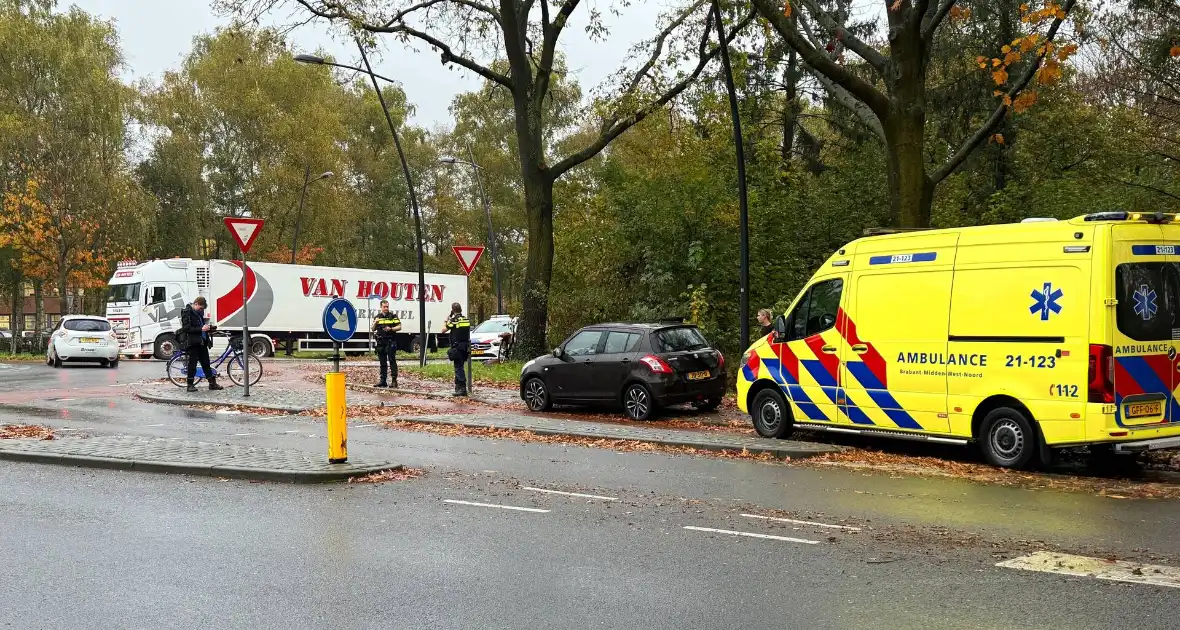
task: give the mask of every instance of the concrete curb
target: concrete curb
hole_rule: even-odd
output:
[[[217,400],[196,400],[163,396],[148,393],[138,392],[134,396],[147,402],[180,406],[207,405],[232,408],[239,407],[261,409],[297,414],[316,408],[317,407],[303,407],[243,401],[234,402]]]
[[[596,431],[572,429],[558,429],[542,427],[530,427],[526,428],[502,425],[498,426],[493,423],[472,421],[460,421],[452,419],[442,419],[431,416],[417,416],[413,417],[399,418],[405,421],[488,429],[496,428],[514,431],[521,431],[544,435],[580,437],[599,440],[628,441],[678,447],[687,447],[716,452],[733,451],[745,451],[756,454],[767,453],[780,458],[802,459],[846,450],[845,447],[833,445],[806,443],[806,446],[793,446],[789,443],[779,447],[770,447],[720,444],[694,439],[689,433],[682,437],[654,437],[605,435]]]
[[[0,460],[20,462],[49,464],[100,469],[192,475],[262,481],[287,482],[301,484],[308,484],[337,482],[377,472],[403,469],[403,465],[381,465],[337,471],[304,471],[216,465],[211,466],[178,462],[151,461],[105,457],[17,451],[0,448]]]

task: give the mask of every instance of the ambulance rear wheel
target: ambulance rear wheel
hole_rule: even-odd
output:
[[[1013,408],[1001,407],[988,413],[981,424],[981,433],[979,439],[984,457],[992,465],[1005,468],[1026,468],[1039,451],[1039,436],[1032,426],[1031,421],[1021,412]]]
[[[756,395],[750,407],[750,411],[753,424],[758,434],[764,437],[785,439],[790,436],[794,428],[793,420],[786,402],[782,395],[774,389],[764,389]]]

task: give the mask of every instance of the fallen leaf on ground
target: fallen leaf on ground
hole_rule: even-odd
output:
[[[56,434],[53,429],[44,426],[36,425],[0,425],[0,439],[28,439],[51,440],[56,439]]]
[[[423,475],[424,471],[420,469],[408,468],[398,469],[374,472],[367,475],[349,478],[347,483],[376,483],[402,481],[417,478]]]

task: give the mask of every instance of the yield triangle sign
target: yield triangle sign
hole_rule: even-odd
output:
[[[252,245],[259,233],[264,221],[263,219],[235,217],[225,217],[224,222],[243,253],[248,253]]]
[[[485,248],[481,246],[453,246],[452,248],[459,260],[465,274],[469,275],[476,265],[481,257]]]

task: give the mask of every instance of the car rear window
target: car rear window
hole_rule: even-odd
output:
[[[660,352],[679,352],[697,350],[709,347],[708,342],[696,327],[677,327],[657,331],[655,335],[657,346]]]
[[[112,330],[109,322],[103,320],[85,319],[76,319],[63,322],[63,329],[78,332],[104,332]]]
[[[1118,329],[1126,336],[1138,341],[1163,341],[1173,339],[1180,331],[1177,319],[1180,314],[1180,264],[1160,262],[1119,264],[1116,268],[1116,318]]]

